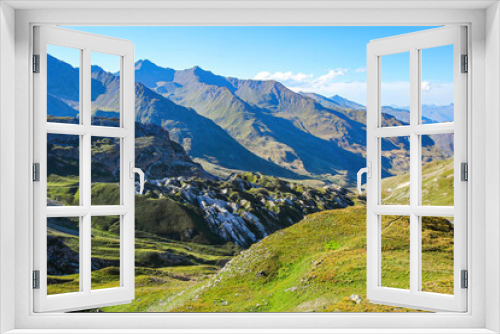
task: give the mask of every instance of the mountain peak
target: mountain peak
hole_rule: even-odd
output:
[[[98,72],[105,72],[105,70],[101,67],[97,65],[91,65],[91,73]]]
[[[209,75],[214,75],[211,71],[205,70],[199,66],[197,65],[196,65],[191,68],[186,70],[189,72],[192,72],[197,75],[200,76],[208,74]]]
[[[140,69],[151,68],[155,68],[160,67],[148,59],[139,59],[135,64],[135,68],[136,70]]]
[[[157,86],[157,82],[162,81],[171,81],[174,79],[174,75],[175,71],[173,69],[161,67],[151,61],[147,59],[141,59],[135,63],[135,69],[136,81],[141,82],[147,86],[147,87],[154,88]]]

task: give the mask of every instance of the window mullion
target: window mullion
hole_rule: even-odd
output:
[[[420,203],[420,165],[419,161],[420,153],[419,136],[414,131],[419,123],[420,75],[420,71],[419,50],[413,47],[410,51],[410,126],[411,130],[410,137],[410,206],[411,210],[410,219],[410,292],[415,293],[419,291],[420,272],[420,247],[419,243],[420,221],[414,210]]]
[[[82,271],[80,275],[83,282],[83,291],[90,294],[91,288],[91,217],[90,213],[91,199],[91,134],[90,130],[91,122],[91,50],[87,48],[83,49],[82,64],[82,68],[81,72],[83,77],[82,88],[82,124],[87,129],[86,133],[82,136],[83,145],[82,146],[82,166],[83,170],[82,175],[82,197],[83,201],[82,205],[90,210],[83,217],[83,231],[81,239],[82,251]]]

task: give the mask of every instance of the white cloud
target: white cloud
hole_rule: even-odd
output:
[[[294,74],[290,71],[284,72],[279,72],[271,73],[266,71],[262,71],[257,74],[253,79],[258,80],[275,80],[283,83],[288,82],[304,82],[308,80],[312,79],[313,75],[309,74],[300,73]]]
[[[366,104],[367,87],[366,82],[360,81],[339,81],[345,78],[348,69],[338,68],[336,69],[330,69],[326,74],[315,77],[311,74],[305,74],[301,72],[293,73],[292,71],[271,73],[266,71],[260,72],[252,79],[259,80],[275,80],[280,82],[290,89],[296,92],[310,92],[320,94],[329,97],[334,95],[338,95],[362,104]],[[453,102],[453,83],[436,83],[428,81],[422,81],[422,103],[429,104],[446,105]],[[410,86],[409,82],[383,82],[382,86],[381,99],[382,105],[408,106],[410,103]],[[359,68],[353,71],[359,73],[366,71],[364,68]]]
[[[273,73],[267,71],[263,71],[258,73],[252,78],[255,80],[274,80],[278,81],[282,83],[286,86],[294,86],[315,87],[319,88],[332,82],[337,77],[345,75],[348,69],[336,68],[338,69],[331,69],[325,74],[318,77],[314,78],[313,74],[305,74],[301,72],[297,73],[293,73],[292,71],[282,72],[278,71]]]
[[[361,68],[358,68],[353,72],[358,73],[364,73],[366,72],[366,68],[364,67],[359,67]]]
[[[437,83],[426,81],[422,81],[422,103],[425,104],[448,105],[454,101],[454,83]]]
[[[317,78],[312,81],[313,84],[319,86],[326,85],[332,82],[332,80],[339,76],[343,76],[348,70],[349,69],[344,69],[338,68],[334,70],[328,70],[330,71],[326,74]]]
[[[331,93],[335,92],[339,84],[338,78],[344,76],[348,71],[348,69],[340,68],[330,69],[326,74],[316,77],[311,74],[305,74],[301,72],[297,73],[294,73],[290,71],[284,72],[276,72],[272,73],[267,71],[260,72],[252,79],[257,80],[275,80],[280,82],[289,88],[296,91],[313,92],[321,94],[332,95]]]
[[[432,83],[428,81],[423,81],[421,84],[421,90],[424,92],[429,92],[432,88]]]

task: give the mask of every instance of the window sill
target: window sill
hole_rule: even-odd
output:
[[[240,334],[325,334],[369,334],[373,333],[396,334],[478,334],[496,333],[487,329],[205,329],[148,329],[140,330],[136,329],[126,330],[83,330],[79,329],[65,330],[48,330],[25,329],[21,330],[10,330],[4,334]]]

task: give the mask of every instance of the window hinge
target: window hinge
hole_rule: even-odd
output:
[[[32,284],[33,289],[40,289],[40,271],[38,270],[34,270],[32,279],[33,281],[33,286]]]
[[[466,163],[461,163],[461,181],[468,181],[468,164]]]
[[[461,273],[461,288],[463,289],[467,289],[468,287],[468,271],[466,270],[462,270]]]
[[[461,73],[468,73],[468,55],[462,54],[461,57]]]
[[[38,54],[34,54],[33,57],[33,73],[40,73],[40,55]]]
[[[38,163],[34,163],[33,166],[33,171],[32,169],[33,177],[33,181],[35,182],[39,182],[40,180],[40,164]]]

